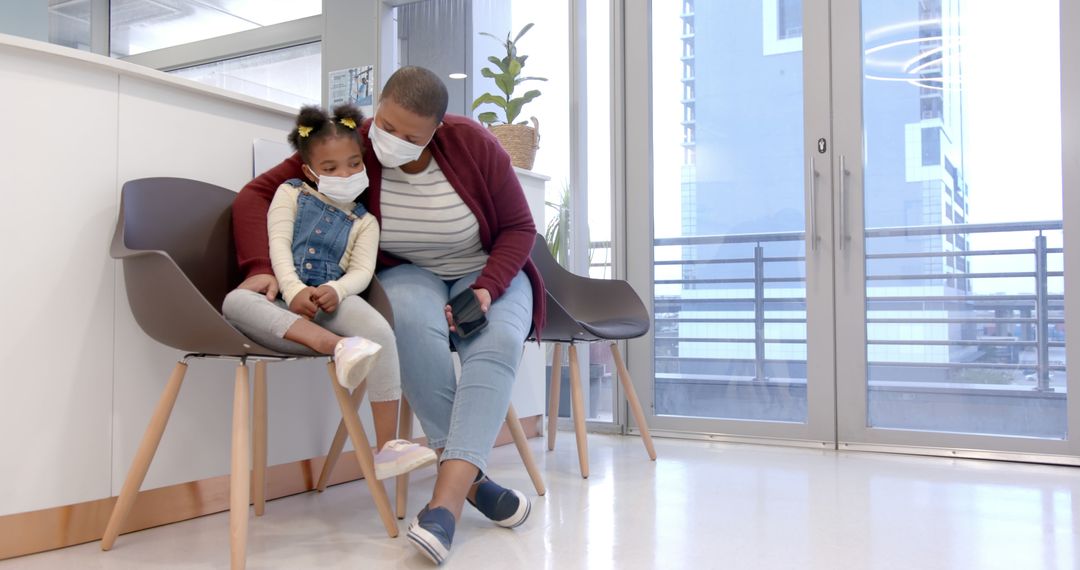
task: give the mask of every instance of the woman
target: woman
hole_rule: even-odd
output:
[[[361,199],[381,225],[378,278],[386,290],[394,310],[397,345],[401,357],[402,386],[432,446],[442,454],[433,497],[410,526],[409,539],[426,557],[439,564],[448,556],[456,523],[466,500],[498,525],[512,527],[523,524],[531,509],[525,494],[500,486],[483,475],[487,459],[507,409],[523,343],[531,328],[542,329],[545,297],[542,280],[528,257],[535,239],[535,227],[522,190],[506,154],[491,135],[472,119],[445,114],[448,100],[447,88],[433,71],[408,66],[395,72],[384,87],[376,115],[360,129],[368,151],[363,154],[371,185]],[[238,257],[247,278],[240,287],[273,296],[278,292],[268,257],[266,212],[274,191],[283,181],[301,176],[299,157],[293,156],[245,186],[232,207]],[[449,300],[470,288],[489,324],[466,338],[456,332]],[[460,382],[455,381],[450,352],[452,342],[463,362]]]

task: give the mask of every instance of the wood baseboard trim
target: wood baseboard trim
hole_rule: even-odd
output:
[[[101,540],[116,498],[110,498],[22,513],[0,516],[0,560]],[[229,510],[229,474],[140,492],[122,533],[128,533]],[[267,467],[267,499],[271,500],[313,490],[325,460],[325,456]],[[329,481],[330,485],[359,480],[362,476],[354,453],[343,453]],[[531,416],[520,420],[527,437],[532,438],[541,435],[542,416]],[[504,423],[495,446],[505,445],[513,441]],[[118,545],[126,539],[121,536]]]

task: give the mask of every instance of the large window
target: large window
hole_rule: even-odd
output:
[[[680,2],[660,1],[652,3],[652,125],[654,269],[654,347],[655,393],[654,410],[657,415],[804,422],[807,415],[807,372],[803,186],[803,52],[761,54],[761,39],[786,41],[801,28],[801,2],[767,0],[765,14],[753,3],[684,0]]]
[[[175,75],[224,89],[294,107],[305,105],[319,104],[321,97],[321,45],[317,42],[172,71]]]
[[[321,0],[112,0],[110,11],[110,32],[111,54],[117,58],[216,37],[320,14],[322,10]]]
[[[91,30],[92,8],[90,0],[49,0],[48,26],[49,30],[49,42],[67,47],[87,51],[91,50]]]
[[[1065,362],[1060,57],[1058,1],[1042,0],[1023,4],[1025,26],[1013,26],[1016,11],[998,4],[965,0],[912,0],[896,3],[863,2],[862,20],[864,43],[863,117],[866,154],[865,189],[865,306],[869,426],[1063,439],[1066,434],[1066,366]],[[1024,68],[1026,80],[1018,82],[1001,71]]]
[[[779,39],[786,39],[802,37],[802,0],[777,0],[778,4],[777,35]]]

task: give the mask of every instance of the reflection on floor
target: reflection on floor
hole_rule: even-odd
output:
[[[562,433],[557,451],[547,453],[540,439],[532,444],[545,473],[549,495],[537,499],[512,446],[494,450],[490,472],[495,480],[526,490],[535,501],[531,519],[515,531],[497,528],[467,506],[446,567],[473,570],[493,568],[608,569],[904,569],[1072,569],[1080,563],[1080,473],[1075,468],[656,439],[659,461],[649,462],[637,437],[590,435],[591,478],[580,479],[571,433]],[[271,501],[264,517],[251,520],[248,568],[431,568],[402,537],[387,539],[362,482]],[[220,514],[122,536],[113,551],[104,553],[93,543],[0,563],[0,569],[77,569],[224,568],[228,565],[228,515]],[[409,513],[417,512],[433,487],[433,470],[414,477]]]

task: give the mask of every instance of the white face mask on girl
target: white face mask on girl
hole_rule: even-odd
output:
[[[332,200],[343,203],[354,202],[370,184],[366,169],[346,178],[326,175],[317,175],[318,191]]]
[[[372,121],[370,135],[376,155],[382,165],[391,168],[395,168],[418,159],[422,153],[426,145],[416,145],[395,136],[381,129]]]

